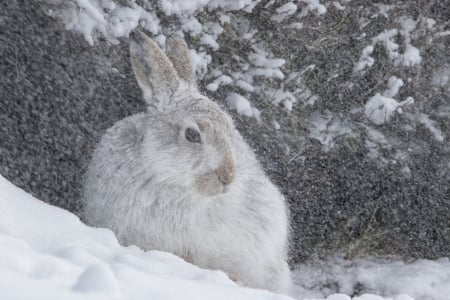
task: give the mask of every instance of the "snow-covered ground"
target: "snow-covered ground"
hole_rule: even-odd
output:
[[[207,299],[291,299],[286,296],[273,294],[269,292],[241,287],[230,280],[223,272],[200,269],[171,254],[157,251],[143,251],[134,246],[121,247],[110,230],[87,227],[73,214],[35,199],[0,176],[0,299]],[[446,300],[450,294],[450,263],[448,259],[433,261],[422,260],[407,264],[399,261],[383,260],[368,260],[348,261],[336,259],[324,262],[299,266],[293,275],[295,283],[292,297],[304,299],[348,300],[352,298],[344,294],[332,294],[337,292],[352,294],[357,283],[363,285],[373,293],[354,297],[353,300],[399,300],[424,299]]]

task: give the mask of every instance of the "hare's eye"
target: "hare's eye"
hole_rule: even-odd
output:
[[[185,136],[188,141],[192,143],[201,143],[201,138],[200,133],[195,129],[190,127],[185,130]]]

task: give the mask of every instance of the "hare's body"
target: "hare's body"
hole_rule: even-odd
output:
[[[89,224],[113,229],[122,244],[135,244],[146,250],[159,250],[171,252],[200,266],[211,269],[220,269],[235,276],[246,285],[281,292],[287,292],[290,282],[289,270],[286,261],[288,221],[284,199],[278,190],[265,176],[253,153],[235,129],[229,116],[217,105],[194,90],[177,89],[169,96],[179,100],[164,104],[164,108],[149,108],[148,112],[135,115],[118,122],[106,132],[95,151],[86,177],[84,218]],[[140,71],[134,66],[137,77]]]

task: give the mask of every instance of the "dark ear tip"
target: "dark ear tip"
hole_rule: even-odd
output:
[[[139,30],[140,29],[135,29],[135,30],[131,32],[129,36],[130,40],[131,41],[135,42],[139,44],[142,44],[140,43],[144,42],[145,36],[146,35]]]
[[[171,33],[168,37],[168,40],[173,40],[182,38],[179,34],[175,33]]]
[[[173,45],[175,45],[181,43],[186,43],[183,37],[180,35],[176,33],[173,33],[168,36],[166,43]]]

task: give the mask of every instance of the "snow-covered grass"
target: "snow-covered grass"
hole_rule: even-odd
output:
[[[440,108],[434,113],[424,107],[437,100],[421,98],[422,91],[416,91],[417,79],[422,72],[417,71],[428,63],[426,49],[435,47],[432,41],[441,41],[450,34],[442,22],[425,16],[412,16],[401,2],[390,4],[374,3],[364,8],[348,0],[331,1],[309,0],[262,1],[258,0],[163,0],[151,1],[83,0],[64,1],[58,0],[44,0],[55,5],[47,11],[50,16],[58,17],[66,29],[80,32],[92,47],[98,47],[101,39],[113,44],[126,42],[130,32],[138,28],[149,34],[163,49],[167,35],[175,32],[188,37],[191,59],[199,81],[206,82],[206,89],[226,100],[227,105],[239,114],[252,118],[262,124],[273,118],[281,128],[290,122],[282,122],[282,118],[298,117],[304,119],[311,138],[321,141],[324,152],[338,145],[333,141],[339,137],[364,138],[371,125],[385,135],[386,139],[369,139],[366,143],[369,158],[385,163],[392,161],[388,156],[393,152],[399,153],[406,149],[415,149],[402,138],[409,135],[398,133],[407,128],[426,128],[435,141],[444,142],[448,136],[443,125],[448,117],[448,110]],[[321,61],[308,61],[308,66],[300,64],[293,67],[292,59],[298,56],[296,51],[303,51],[301,42],[294,53],[290,47],[273,44],[270,37],[278,32],[286,32],[286,36],[295,37],[296,31],[300,34],[310,31],[321,33],[317,25],[327,22],[326,15],[334,14],[336,10],[359,16],[359,29],[354,32],[357,37],[358,50],[352,60],[355,82],[378,69],[380,64],[393,64],[378,81],[389,80],[385,91],[376,88],[374,92],[354,101],[351,107],[336,108],[334,104],[326,114],[332,117],[317,117],[325,113],[319,106],[336,99],[321,98],[311,79],[312,74],[321,74]],[[257,7],[273,13],[268,19],[283,30],[263,30],[246,15]],[[436,90],[450,90],[448,63],[434,70],[429,83]],[[249,47],[244,53],[233,48],[233,44]],[[396,96],[400,87],[410,97]],[[317,40],[324,42],[330,38],[323,33]],[[378,19],[386,22],[386,26],[379,28]],[[330,77],[330,82],[339,82],[338,77]],[[344,85],[351,90],[357,85],[352,84]],[[280,106],[286,114],[276,113]],[[306,45],[313,53],[316,46]],[[391,147],[392,151],[375,151]],[[169,25],[164,21],[178,19]],[[363,116],[362,122],[351,122],[358,119]],[[329,81],[320,84],[325,88]],[[411,74],[418,74],[414,81]],[[222,55],[224,59],[216,60]]]
[[[134,246],[126,247],[120,246],[112,232],[106,229],[92,228],[85,225],[73,214],[35,199],[0,176],[0,299],[138,299],[258,299],[262,300],[293,299],[286,296],[273,294],[266,291],[241,287],[232,281],[221,271],[203,270],[171,254],[157,251],[143,251]],[[336,259],[300,265],[293,273],[295,284],[292,295],[297,299],[356,300],[446,300],[450,294],[450,261],[446,258],[437,261],[421,260],[411,263],[382,259],[349,260]],[[371,293],[350,298],[358,285],[364,286]]]

